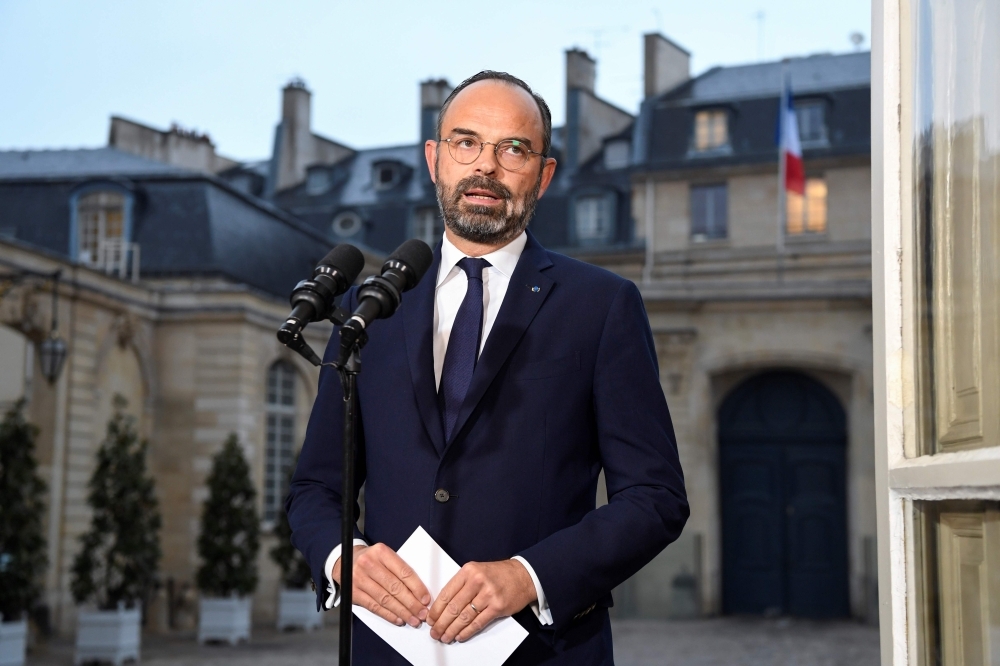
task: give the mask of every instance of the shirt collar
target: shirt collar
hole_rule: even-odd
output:
[[[527,241],[527,232],[522,232],[519,236],[506,245],[488,254],[481,256],[491,264],[491,268],[495,269],[510,279]],[[440,286],[450,274],[460,260],[467,256],[451,243],[448,237],[444,234],[441,252],[441,262],[437,278],[436,286]]]

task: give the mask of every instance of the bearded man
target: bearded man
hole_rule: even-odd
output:
[[[633,283],[599,268],[544,250],[527,230],[537,201],[551,184],[557,163],[551,156],[551,117],[547,104],[519,78],[485,70],[460,84],[442,106],[435,139],[424,146],[446,228],[428,276],[406,295],[397,315],[370,328],[358,390],[361,420],[356,488],[365,483],[365,532],[355,531],[353,601],[394,624],[431,625],[431,638],[447,643],[468,640],[497,617],[513,616],[530,633],[506,664],[613,665],[610,621],[611,591],[677,538],[689,513],[671,420],[660,384],[653,340],[639,292]],[[337,604],[340,564],[342,391],[335,371],[325,368],[286,506],[295,544],[311,565],[322,608]],[[420,525],[463,567],[435,598],[395,552]],[[408,662],[355,619],[354,658],[357,665],[404,665]],[[598,476],[604,470],[609,502],[595,509]],[[327,362],[336,358],[340,346],[335,334],[326,352]],[[348,311],[356,306],[354,291],[344,297]]]

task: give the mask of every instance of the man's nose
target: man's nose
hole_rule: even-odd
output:
[[[493,175],[499,168],[496,157],[495,148],[492,144],[484,144],[481,152],[475,163],[476,173],[484,175]]]

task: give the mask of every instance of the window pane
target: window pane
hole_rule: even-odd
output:
[[[920,663],[927,666],[960,664],[966,666],[991,664],[990,656],[1000,650],[1000,506],[995,502],[965,500],[934,502],[915,502],[915,519],[917,550],[919,651]]]
[[[808,179],[806,185],[806,200],[807,205],[806,224],[807,230],[813,233],[824,233],[826,229],[827,201],[827,187],[824,179]]]
[[[699,241],[709,239],[719,239],[727,237],[728,221],[728,213],[727,188],[725,184],[720,185],[692,186],[690,192],[691,228],[692,240]]]
[[[266,381],[266,415],[264,499],[264,519],[270,521],[275,519],[284,501],[293,464],[296,441],[295,423],[296,383],[295,369],[290,363],[280,361],[271,366]]]
[[[105,241],[122,240],[124,236],[124,215],[125,199],[123,195],[115,192],[96,192],[80,197],[77,203],[76,217],[77,225],[77,258],[84,264],[95,265],[100,259],[101,246]]]
[[[827,226],[827,186],[823,178],[811,178],[806,181],[805,196],[792,192],[786,192],[786,234],[791,235],[797,235],[807,233],[825,233]]]
[[[823,102],[810,102],[796,103],[795,110],[801,142],[821,142],[826,140],[825,118],[824,120],[825,110]]]
[[[918,379],[918,410],[923,454],[1000,445],[1000,372],[1000,317],[997,310],[1000,299],[1000,2],[920,0],[914,12],[914,184],[918,270],[918,332],[922,367]]]
[[[786,226],[788,235],[795,235],[803,233],[806,229],[805,220],[805,198],[796,192],[786,192],[786,205],[787,215]]]
[[[613,218],[614,214],[613,205],[614,200],[610,195],[580,197],[576,200],[574,212],[575,220],[575,228],[577,240],[582,243],[588,243],[610,242],[613,232]]]
[[[697,111],[695,118],[695,150],[704,151],[722,147],[728,143],[727,120],[727,113],[722,110]]]

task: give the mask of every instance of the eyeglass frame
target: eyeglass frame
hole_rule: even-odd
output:
[[[523,140],[510,138],[504,139],[498,142],[491,142],[482,140],[477,137],[469,135],[462,135],[458,137],[442,138],[437,139],[437,142],[446,142],[449,146],[449,154],[457,163],[467,165],[474,163],[481,155],[484,147],[488,144],[494,146],[494,155],[498,165],[506,171],[518,172],[528,164],[528,157],[523,164],[516,169],[510,169],[503,165],[497,150],[501,144],[509,141],[516,142],[530,155],[536,155],[544,159],[548,159],[548,156],[541,152],[532,150],[526,146]],[[480,150],[476,157],[471,161],[467,163],[463,163],[457,160],[451,150],[452,141],[465,138],[473,139],[480,142]]]

